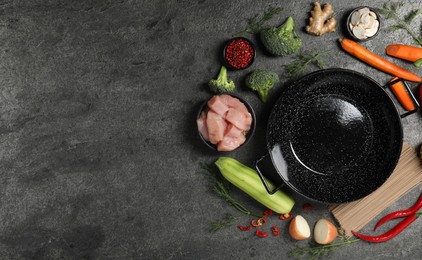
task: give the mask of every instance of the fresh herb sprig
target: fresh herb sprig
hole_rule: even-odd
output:
[[[419,35],[413,31],[410,25],[414,19],[419,13],[419,9],[412,10],[406,15],[402,19],[398,13],[398,9],[403,5],[399,3],[393,3],[391,4],[385,3],[382,8],[377,8],[376,10],[388,20],[392,20],[396,21],[396,24],[392,25],[390,28],[391,31],[404,30],[412,37],[416,44],[422,46],[422,26],[420,29]]]
[[[222,179],[217,177],[217,173],[212,170],[210,166],[209,166],[205,164],[201,167],[213,178],[213,185],[212,190],[219,196],[228,202],[235,208],[242,213],[248,215],[258,217],[262,217],[262,215],[260,214],[255,213],[249,210],[245,207],[239,202],[230,195],[228,187]]]
[[[257,14],[253,17],[248,19],[248,23],[247,27],[243,30],[232,35],[234,36],[238,36],[246,33],[253,34],[259,33],[262,30],[266,28],[266,23],[270,20],[276,15],[280,13],[283,9],[284,8],[276,7],[269,7],[266,12],[262,15],[261,16]]]
[[[311,242],[308,247],[297,247],[288,252],[288,256],[291,257],[300,258],[305,256],[309,256],[308,260],[309,259],[317,259],[321,257],[327,256],[335,250],[333,249],[343,246],[352,244],[360,240],[361,239],[356,239],[354,240],[349,240],[341,242],[336,243],[332,243],[325,245],[321,245]]]
[[[293,79],[301,77],[303,75],[310,64],[315,64],[318,68],[322,69],[325,67],[325,63],[323,59],[320,58],[325,55],[330,51],[319,52],[315,51],[310,52],[309,50],[308,52],[304,52],[300,53],[288,64],[284,66],[287,76],[289,79]]]
[[[212,223],[211,226],[210,231],[212,232],[216,232],[218,231],[226,228],[229,227],[234,224],[234,222],[240,219],[240,218],[241,217],[237,216],[230,215],[222,219]]]

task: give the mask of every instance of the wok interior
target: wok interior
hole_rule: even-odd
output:
[[[316,201],[327,203],[339,203],[351,201],[364,197],[382,185],[390,175],[396,164],[401,151],[402,141],[402,131],[400,118],[393,102],[385,91],[375,82],[367,77],[353,71],[337,70],[325,70],[310,74],[285,89],[276,104],[270,117],[267,134],[268,146],[273,163],[280,175],[288,185],[301,194]]]

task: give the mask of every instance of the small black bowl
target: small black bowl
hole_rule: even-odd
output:
[[[226,41],[225,45],[224,43],[223,54],[223,60],[226,67],[231,70],[242,70],[247,68],[251,66],[256,56],[256,52],[254,44],[248,39],[244,37],[236,37]],[[227,46],[228,48],[229,44],[238,40],[243,40],[247,42],[249,44],[253,51],[253,55],[251,59],[247,65],[242,67],[236,67],[231,64],[227,59],[226,55],[227,51]]]
[[[217,152],[223,153],[227,153],[238,150],[239,149],[244,146],[249,142],[253,135],[255,131],[256,125],[256,116],[254,111],[250,104],[247,101],[236,95],[231,93],[223,93],[238,99],[239,100],[245,105],[249,113],[251,114],[252,118],[252,123],[250,129],[246,135],[246,139],[245,142],[235,149],[231,151],[218,151],[217,149],[217,145],[213,144],[206,140],[204,138],[198,130],[198,134],[203,143],[208,147],[213,150]],[[199,119],[202,111],[204,111],[207,107],[207,103],[211,98],[207,100],[201,105],[197,114],[197,119]],[[224,95],[222,94],[217,94],[220,95]]]
[[[346,29],[349,35],[353,40],[361,42],[367,41],[372,39],[377,36],[380,30],[381,26],[381,21],[380,16],[378,12],[372,8],[367,6],[360,6],[350,11],[347,18],[346,25]],[[351,18],[354,12],[358,11],[359,10],[363,8],[368,8],[368,9],[376,14],[379,24],[377,32],[372,36],[365,39],[360,39],[355,36],[349,25],[351,21]]]

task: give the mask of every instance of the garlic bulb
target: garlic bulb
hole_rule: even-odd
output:
[[[375,35],[379,29],[379,21],[377,15],[367,7],[365,7],[360,9],[353,12],[350,19],[348,26],[349,26],[350,30],[356,38],[361,39],[366,39]]]

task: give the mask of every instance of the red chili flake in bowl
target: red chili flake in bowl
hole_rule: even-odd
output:
[[[250,41],[243,37],[239,37],[231,40],[226,46],[224,50],[224,57],[226,62],[231,68],[236,69],[244,69],[248,67],[252,63],[255,56],[255,51]]]

